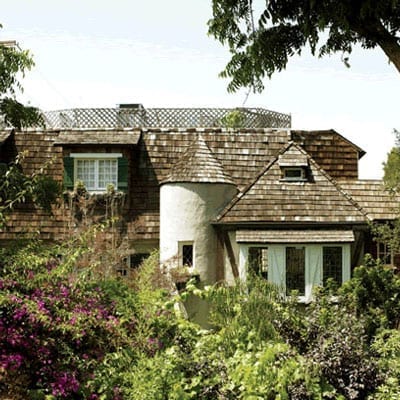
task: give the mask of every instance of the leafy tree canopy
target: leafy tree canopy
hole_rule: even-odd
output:
[[[21,50],[18,46],[12,43],[0,42],[0,113],[5,123],[19,129],[23,127],[29,126],[41,123],[40,113],[37,108],[25,106],[16,100],[16,92],[22,92],[23,88],[19,79],[24,77],[25,73],[33,67],[34,63],[29,51],[25,50]],[[0,28],[2,27],[0,23]]]
[[[348,57],[344,55],[350,54],[354,45],[358,43],[367,50],[379,46],[400,73],[400,1],[396,0],[317,0],[265,0],[261,11],[256,15],[252,8],[260,7],[261,1],[245,0],[212,0],[213,17],[209,22],[209,33],[222,43],[229,46],[232,57],[220,75],[231,79],[227,90],[233,92],[242,87],[250,87],[255,91],[263,91],[262,78],[269,77],[275,72],[285,68],[290,57],[301,52],[306,45],[310,46],[313,55],[323,56],[337,52],[343,53],[343,61],[348,65]]]

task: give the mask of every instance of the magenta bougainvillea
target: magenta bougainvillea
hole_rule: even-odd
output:
[[[96,367],[102,360],[107,352],[115,351],[117,346],[131,346],[129,330],[135,330],[134,314],[122,324],[116,305],[106,288],[89,280],[78,279],[76,274],[61,272],[62,263],[55,259],[30,268],[25,266],[20,268],[15,265],[4,266],[0,282],[0,388],[13,380],[26,382],[27,390],[40,392],[44,395],[48,394],[58,398],[96,398],[96,394],[88,383],[94,379]],[[113,388],[115,400],[119,397],[117,388]]]

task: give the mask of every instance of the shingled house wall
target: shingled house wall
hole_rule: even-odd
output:
[[[36,173],[43,167],[45,172],[61,183],[63,174],[62,150],[53,146],[54,139],[58,136],[58,132],[48,131],[46,132],[19,132],[15,134],[11,134],[4,143],[2,149],[2,160],[9,162],[16,155],[13,153],[23,154],[21,165],[23,172],[28,175]],[[54,206],[52,215],[29,203],[17,205],[14,211],[8,215],[7,225],[0,232],[0,240],[12,240],[18,238],[31,237],[39,235],[43,240],[59,240],[65,235],[66,217],[63,207]]]

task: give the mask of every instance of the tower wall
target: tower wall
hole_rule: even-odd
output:
[[[199,274],[202,284],[213,284],[216,280],[217,236],[211,223],[221,210],[232,198],[236,193],[237,189],[234,185],[223,183],[166,183],[161,186],[160,193],[160,259],[163,264],[171,260],[173,265],[179,264],[179,242],[193,242],[194,267]]]

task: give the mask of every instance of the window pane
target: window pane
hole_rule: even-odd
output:
[[[77,162],[76,173],[77,174],[76,179],[83,182],[85,186],[88,190],[92,190],[96,188],[95,173],[95,160],[79,160],[79,159],[75,161]]]
[[[183,245],[182,248],[182,265],[185,266],[192,267],[193,265],[193,245]]]
[[[286,291],[288,295],[294,290],[298,291],[299,295],[305,295],[305,247],[286,247]]]
[[[268,278],[268,247],[249,247],[248,254],[248,265],[249,271],[266,279]]]
[[[325,286],[327,279],[331,278],[340,285],[342,282],[342,247],[338,246],[336,247],[323,247],[323,283]]]
[[[99,175],[98,178],[98,189],[106,189],[109,184],[112,184],[116,189],[117,185],[117,160],[98,160]]]

